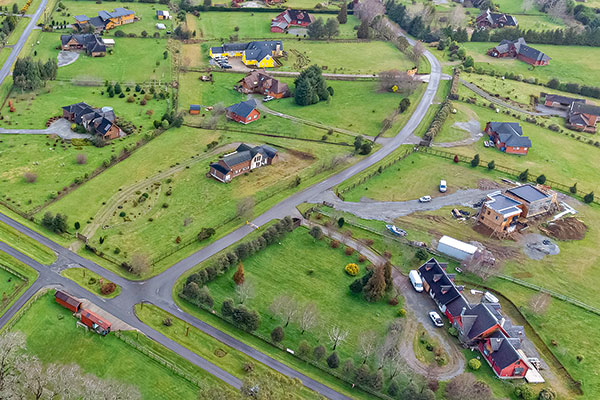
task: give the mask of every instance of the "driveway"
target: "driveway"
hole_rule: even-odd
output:
[[[71,131],[71,123],[62,118],[52,123],[47,129],[12,129],[0,128],[0,134],[41,135],[48,135],[55,134],[65,140],[91,138],[92,134],[82,134]]]
[[[58,67],[61,67],[69,65],[75,62],[78,58],[80,54],[79,52],[71,51],[60,51],[57,56],[57,61]]]

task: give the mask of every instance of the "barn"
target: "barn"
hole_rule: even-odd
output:
[[[102,318],[98,315],[87,309],[83,309],[81,312],[81,322],[85,325],[97,332],[99,334],[104,336],[110,332],[111,328],[111,323]]]
[[[82,304],[78,299],[67,293],[59,290],[57,290],[55,294],[55,301],[62,306],[76,313],[76,312],[80,311]]]

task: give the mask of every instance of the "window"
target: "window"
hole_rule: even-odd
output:
[[[491,213],[492,212],[488,210],[487,213],[487,215],[490,215]]]
[[[498,220],[498,216],[495,216],[495,219]]]

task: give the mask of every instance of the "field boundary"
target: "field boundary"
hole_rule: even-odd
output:
[[[46,294],[51,288],[43,288],[37,292],[30,300],[20,308],[10,320],[6,323],[2,329],[2,333],[3,332],[10,330],[22,317],[31,307],[33,304],[39,300],[39,298]]]

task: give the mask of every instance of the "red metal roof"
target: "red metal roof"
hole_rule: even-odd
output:
[[[87,309],[84,309],[81,313],[82,316],[84,316],[105,330],[109,329],[111,327],[111,323],[105,320],[98,315],[91,311]]]
[[[77,308],[81,306],[81,302],[77,299],[71,295],[65,292],[58,290],[57,290],[55,294],[55,297],[59,299],[68,304]]]

